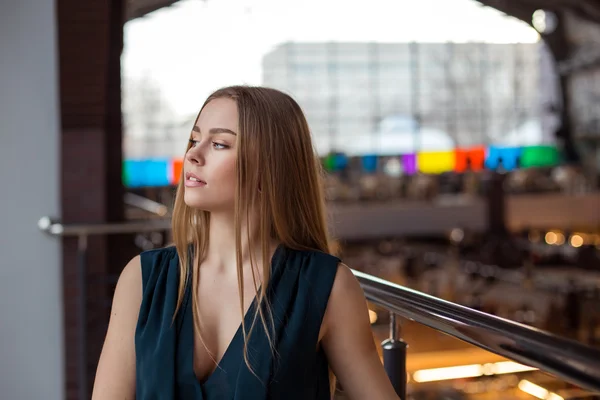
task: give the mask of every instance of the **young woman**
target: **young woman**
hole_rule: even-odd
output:
[[[350,270],[330,253],[332,244],[328,238],[319,164],[312,145],[308,125],[299,105],[289,96],[274,89],[236,86],[218,90],[207,99],[193,127],[185,156],[182,178],[177,191],[172,221],[175,246],[146,252],[131,260],[122,272],[116,289],[108,331],[98,366],[93,393],[93,400],[137,399],[242,400],[283,399],[324,400],[332,397],[330,371],[336,376],[349,399],[397,399],[376,352],[363,292]]]

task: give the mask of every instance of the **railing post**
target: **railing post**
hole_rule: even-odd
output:
[[[395,313],[390,312],[390,338],[382,342],[383,360],[385,370],[396,392],[401,400],[406,400],[406,383],[407,379],[406,368],[406,350],[408,346],[403,340],[399,338],[399,331]]]
[[[78,306],[79,322],[79,336],[78,340],[79,348],[79,399],[84,400],[89,399],[88,390],[87,345],[87,258],[88,236],[81,233],[78,237],[77,260],[77,274],[80,297]]]

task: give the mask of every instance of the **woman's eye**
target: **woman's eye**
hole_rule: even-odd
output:
[[[193,139],[189,139],[189,142],[191,147],[195,147],[195,146],[198,142],[198,141]]]
[[[222,149],[226,149],[230,147],[229,146],[221,143],[213,142],[213,147],[218,150]]]

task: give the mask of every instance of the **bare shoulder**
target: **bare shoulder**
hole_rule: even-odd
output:
[[[357,279],[350,268],[345,263],[338,263],[336,275],[333,284],[324,318],[324,324],[322,332],[324,336],[329,329],[339,327],[347,322],[349,323],[368,314],[365,296],[363,291]]]
[[[141,260],[139,255],[131,259],[120,274],[115,292],[114,300],[124,301],[126,302],[131,301],[135,303],[138,299],[141,304],[142,292],[142,283]]]
[[[123,282],[122,283],[126,285],[136,282],[142,283],[142,260],[139,254],[129,261],[121,273],[119,277],[119,283]]]
[[[130,260],[126,265],[122,271],[119,278],[119,283],[125,285],[129,285],[135,283],[141,283],[141,256],[137,255]]]
[[[357,279],[350,268],[341,261],[338,265],[335,279],[332,287],[332,291],[331,295],[337,297],[341,296],[345,297],[350,296],[355,296],[359,298],[359,300],[364,300],[364,294]]]

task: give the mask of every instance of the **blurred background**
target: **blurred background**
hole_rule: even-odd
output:
[[[126,262],[141,251],[170,244],[169,219],[186,143],[200,106],[213,90],[233,84],[267,85],[293,95],[307,115],[317,152],[323,164],[332,231],[344,261],[352,268],[457,304],[537,328],[600,349],[600,5],[591,0],[467,0],[373,1],[309,0],[300,3],[283,0],[88,0],[24,1],[0,4],[0,181],[2,187],[0,223],[0,399],[87,399],[106,329],[115,281]],[[599,395],[403,318],[401,335],[408,344],[407,370],[409,399],[597,399]],[[370,303],[374,339],[378,344],[388,336],[388,310]]]

